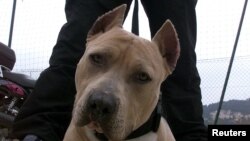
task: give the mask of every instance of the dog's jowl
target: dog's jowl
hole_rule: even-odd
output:
[[[157,109],[157,105],[160,93],[160,85],[175,68],[180,51],[179,43],[177,35],[173,25],[169,20],[165,22],[156,34],[151,41],[139,37],[127,31],[123,30],[122,26],[126,5],[122,5],[98,18],[88,33],[85,53],[79,62],[77,68],[75,78],[77,93],[75,99],[74,107],[72,115],[72,119],[64,138],[64,141],[123,141],[127,140],[132,141],[175,141],[172,133],[165,119],[161,117]]]

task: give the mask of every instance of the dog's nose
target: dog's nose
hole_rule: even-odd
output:
[[[104,118],[108,118],[115,112],[116,106],[116,101],[114,96],[112,95],[101,92],[96,92],[92,94],[91,94],[89,98],[88,107],[91,120],[96,121],[103,120]]]

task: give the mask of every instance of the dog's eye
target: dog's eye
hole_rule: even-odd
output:
[[[147,73],[143,72],[140,72],[136,74],[135,77],[136,81],[140,82],[141,83],[145,83],[149,81],[151,81],[151,79],[149,75]]]
[[[96,65],[103,65],[104,61],[104,57],[100,54],[91,54],[90,57],[91,62],[95,64]]]

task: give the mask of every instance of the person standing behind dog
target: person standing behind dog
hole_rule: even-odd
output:
[[[60,31],[56,45],[55,45],[49,62],[50,66],[42,72],[37,82],[34,90],[21,109],[15,121],[11,135],[12,138],[24,139],[24,141],[34,141],[38,140],[49,141],[61,141],[70,122],[74,99],[76,93],[74,80],[76,65],[83,54],[85,50],[86,36],[93,23],[99,16],[122,4],[127,4],[126,16],[133,0],[66,0],[65,10],[67,22],[63,26]],[[162,102],[163,116],[166,118],[177,141],[206,141],[207,134],[202,115],[202,108],[200,84],[200,78],[196,66],[196,56],[195,52],[196,36],[196,16],[195,7],[198,0],[140,0],[143,6],[149,21],[151,36],[152,38],[156,32],[167,19],[171,20],[175,26],[180,40],[181,52],[176,68],[172,75],[167,78],[163,83],[161,88],[162,94]]]

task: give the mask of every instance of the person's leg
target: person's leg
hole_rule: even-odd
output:
[[[71,114],[74,100],[74,96],[76,92],[75,87],[74,78],[76,66],[85,49],[85,42],[88,31],[98,16],[99,16],[119,5],[126,2],[130,7],[131,0],[118,0],[114,1],[106,0],[67,0],[65,9],[67,22],[62,28],[59,34],[57,42],[53,50],[50,60],[50,67],[41,73],[34,90],[21,109],[15,121],[11,135],[12,138],[18,138],[22,139],[26,134],[32,134],[37,136],[45,141],[61,141],[67,128],[71,118]]]
[[[172,130],[177,141],[198,141],[207,140],[206,138],[207,134],[202,115],[203,112],[202,107],[201,97],[200,82],[200,78],[196,66],[196,56],[195,52],[196,36],[196,14],[195,12],[196,0],[141,0],[147,15],[149,19],[150,28],[152,37],[162,25],[166,19],[170,19],[173,23],[177,31],[180,43],[181,49],[181,54],[176,67],[172,75],[169,76],[166,81],[163,82],[162,87],[162,103],[163,113],[169,123]]]

